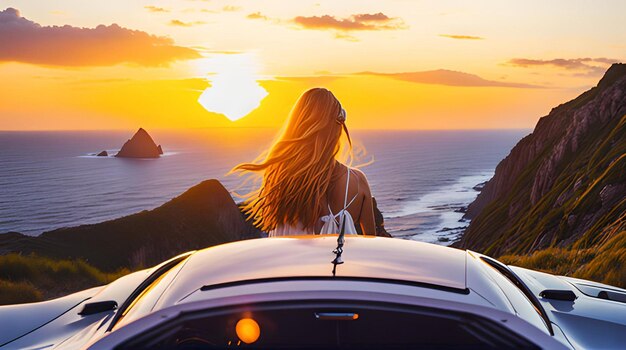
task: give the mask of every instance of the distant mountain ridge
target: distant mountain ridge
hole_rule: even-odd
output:
[[[474,202],[470,204],[466,215],[473,220],[456,247],[473,249],[493,256],[511,255],[510,261],[524,262],[522,257],[550,250],[553,259],[578,252],[579,258],[561,262],[560,272],[566,272],[600,280],[620,277],[621,285],[626,284],[626,192],[626,64],[613,64],[597,85],[573,100],[554,108],[548,115],[540,119],[532,133],[521,140],[498,166],[494,175]],[[603,272],[596,271],[597,276],[590,276],[590,269],[600,263],[610,264],[612,258],[615,263]]]

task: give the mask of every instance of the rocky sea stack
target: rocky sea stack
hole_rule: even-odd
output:
[[[150,135],[141,127],[133,136],[132,138],[125,142],[120,151],[116,155],[116,157],[133,158],[158,158],[163,152],[161,146],[156,144]]]
[[[613,64],[596,86],[573,100],[554,108],[548,115],[540,119],[532,133],[521,140],[498,166],[494,175],[477,198],[468,208],[467,214],[472,220],[463,237],[455,246],[475,250],[499,258],[507,263],[619,285],[626,286],[626,267],[623,260],[626,255],[626,64]]]

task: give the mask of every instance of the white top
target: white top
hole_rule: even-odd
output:
[[[345,225],[344,230],[344,234],[358,234],[352,217],[347,208],[351,205],[358,195],[358,192],[348,203],[348,192],[351,169],[348,167],[347,177],[343,208],[335,214],[333,214],[329,203],[328,208],[330,213],[319,218],[324,222],[319,234],[340,234],[343,223]],[[310,234],[316,234],[313,228],[304,228],[302,224],[298,222],[296,225],[282,224],[278,225],[275,229],[269,232],[269,237]]]

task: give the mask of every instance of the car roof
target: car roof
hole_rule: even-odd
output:
[[[298,236],[255,239],[225,244],[198,251],[189,257],[173,282],[161,297],[155,308],[157,309],[173,305],[186,296],[204,286],[211,286],[248,281],[287,278],[332,278],[332,261],[335,257],[333,251],[337,245],[337,235],[308,235]],[[355,278],[402,281],[460,290],[467,289],[465,276],[466,252],[462,250],[416,241],[378,237],[356,236],[346,236],[342,258],[344,263],[337,266],[336,276],[340,278]]]

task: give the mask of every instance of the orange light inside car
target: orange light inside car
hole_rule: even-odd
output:
[[[236,325],[236,333],[240,340],[248,344],[254,343],[260,336],[260,327],[258,323],[254,319],[250,318],[243,318],[238,321]]]
[[[359,314],[358,313],[354,313],[352,317],[353,320],[357,320],[359,318]]]

